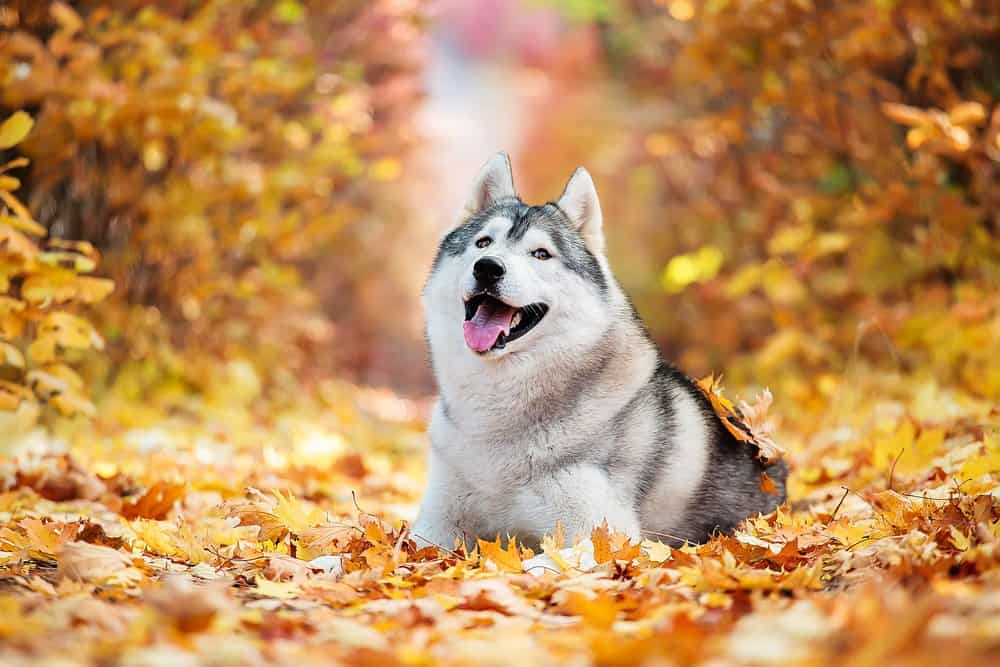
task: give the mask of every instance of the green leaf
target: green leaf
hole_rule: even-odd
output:
[[[842,163],[836,163],[818,183],[819,190],[831,194],[841,194],[847,191],[853,187],[854,179],[854,174],[850,167]]]
[[[275,7],[273,11],[275,19],[280,22],[288,24],[295,24],[301,22],[304,17],[304,11],[302,5],[296,0],[281,0]]]

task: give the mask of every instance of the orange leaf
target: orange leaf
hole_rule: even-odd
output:
[[[161,482],[157,482],[140,497],[132,502],[124,503],[121,509],[121,514],[127,519],[131,520],[140,518],[163,520],[173,507],[174,503],[184,495],[185,484],[173,484]]]
[[[481,562],[488,560],[493,562],[501,571],[515,573],[523,573],[523,564],[515,538],[511,537],[505,550],[501,545],[499,535],[494,542],[486,542],[481,539],[478,540]]]
[[[765,493],[777,495],[778,491],[777,487],[772,479],[763,471],[760,472],[760,489]]]
[[[288,534],[288,530],[278,517],[271,513],[264,511],[251,503],[232,508],[227,516],[239,518],[238,526],[255,526],[259,527],[258,540],[263,541],[279,542]]]
[[[594,557],[597,563],[605,563],[612,559],[611,535],[606,520],[601,525],[594,528],[591,534],[591,539],[594,549]]]

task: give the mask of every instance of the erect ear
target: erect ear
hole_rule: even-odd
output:
[[[464,216],[473,215],[502,199],[517,196],[513,183],[511,165],[509,157],[505,152],[499,152],[492,156],[481,169],[477,177],[470,195],[463,209]]]
[[[595,254],[599,255],[604,252],[604,237],[602,227],[602,215],[599,199],[592,179],[588,171],[581,166],[573,173],[556,205],[567,215],[574,226],[582,235],[588,248]]]

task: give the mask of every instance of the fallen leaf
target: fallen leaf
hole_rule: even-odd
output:
[[[58,564],[58,573],[60,577],[81,581],[85,581],[98,583],[122,572],[131,566],[131,559],[121,552],[111,548],[82,542],[66,542],[61,548],[57,556]]]
[[[490,562],[502,572],[519,573],[523,572],[523,564],[515,537],[510,538],[506,548],[502,547],[500,538],[498,536],[494,542],[486,542],[481,539],[477,540],[481,560]]]

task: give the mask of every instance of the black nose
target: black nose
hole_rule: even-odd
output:
[[[474,276],[479,283],[489,284],[493,284],[499,281],[505,273],[505,266],[499,259],[487,256],[479,259],[474,265],[473,270]]]

